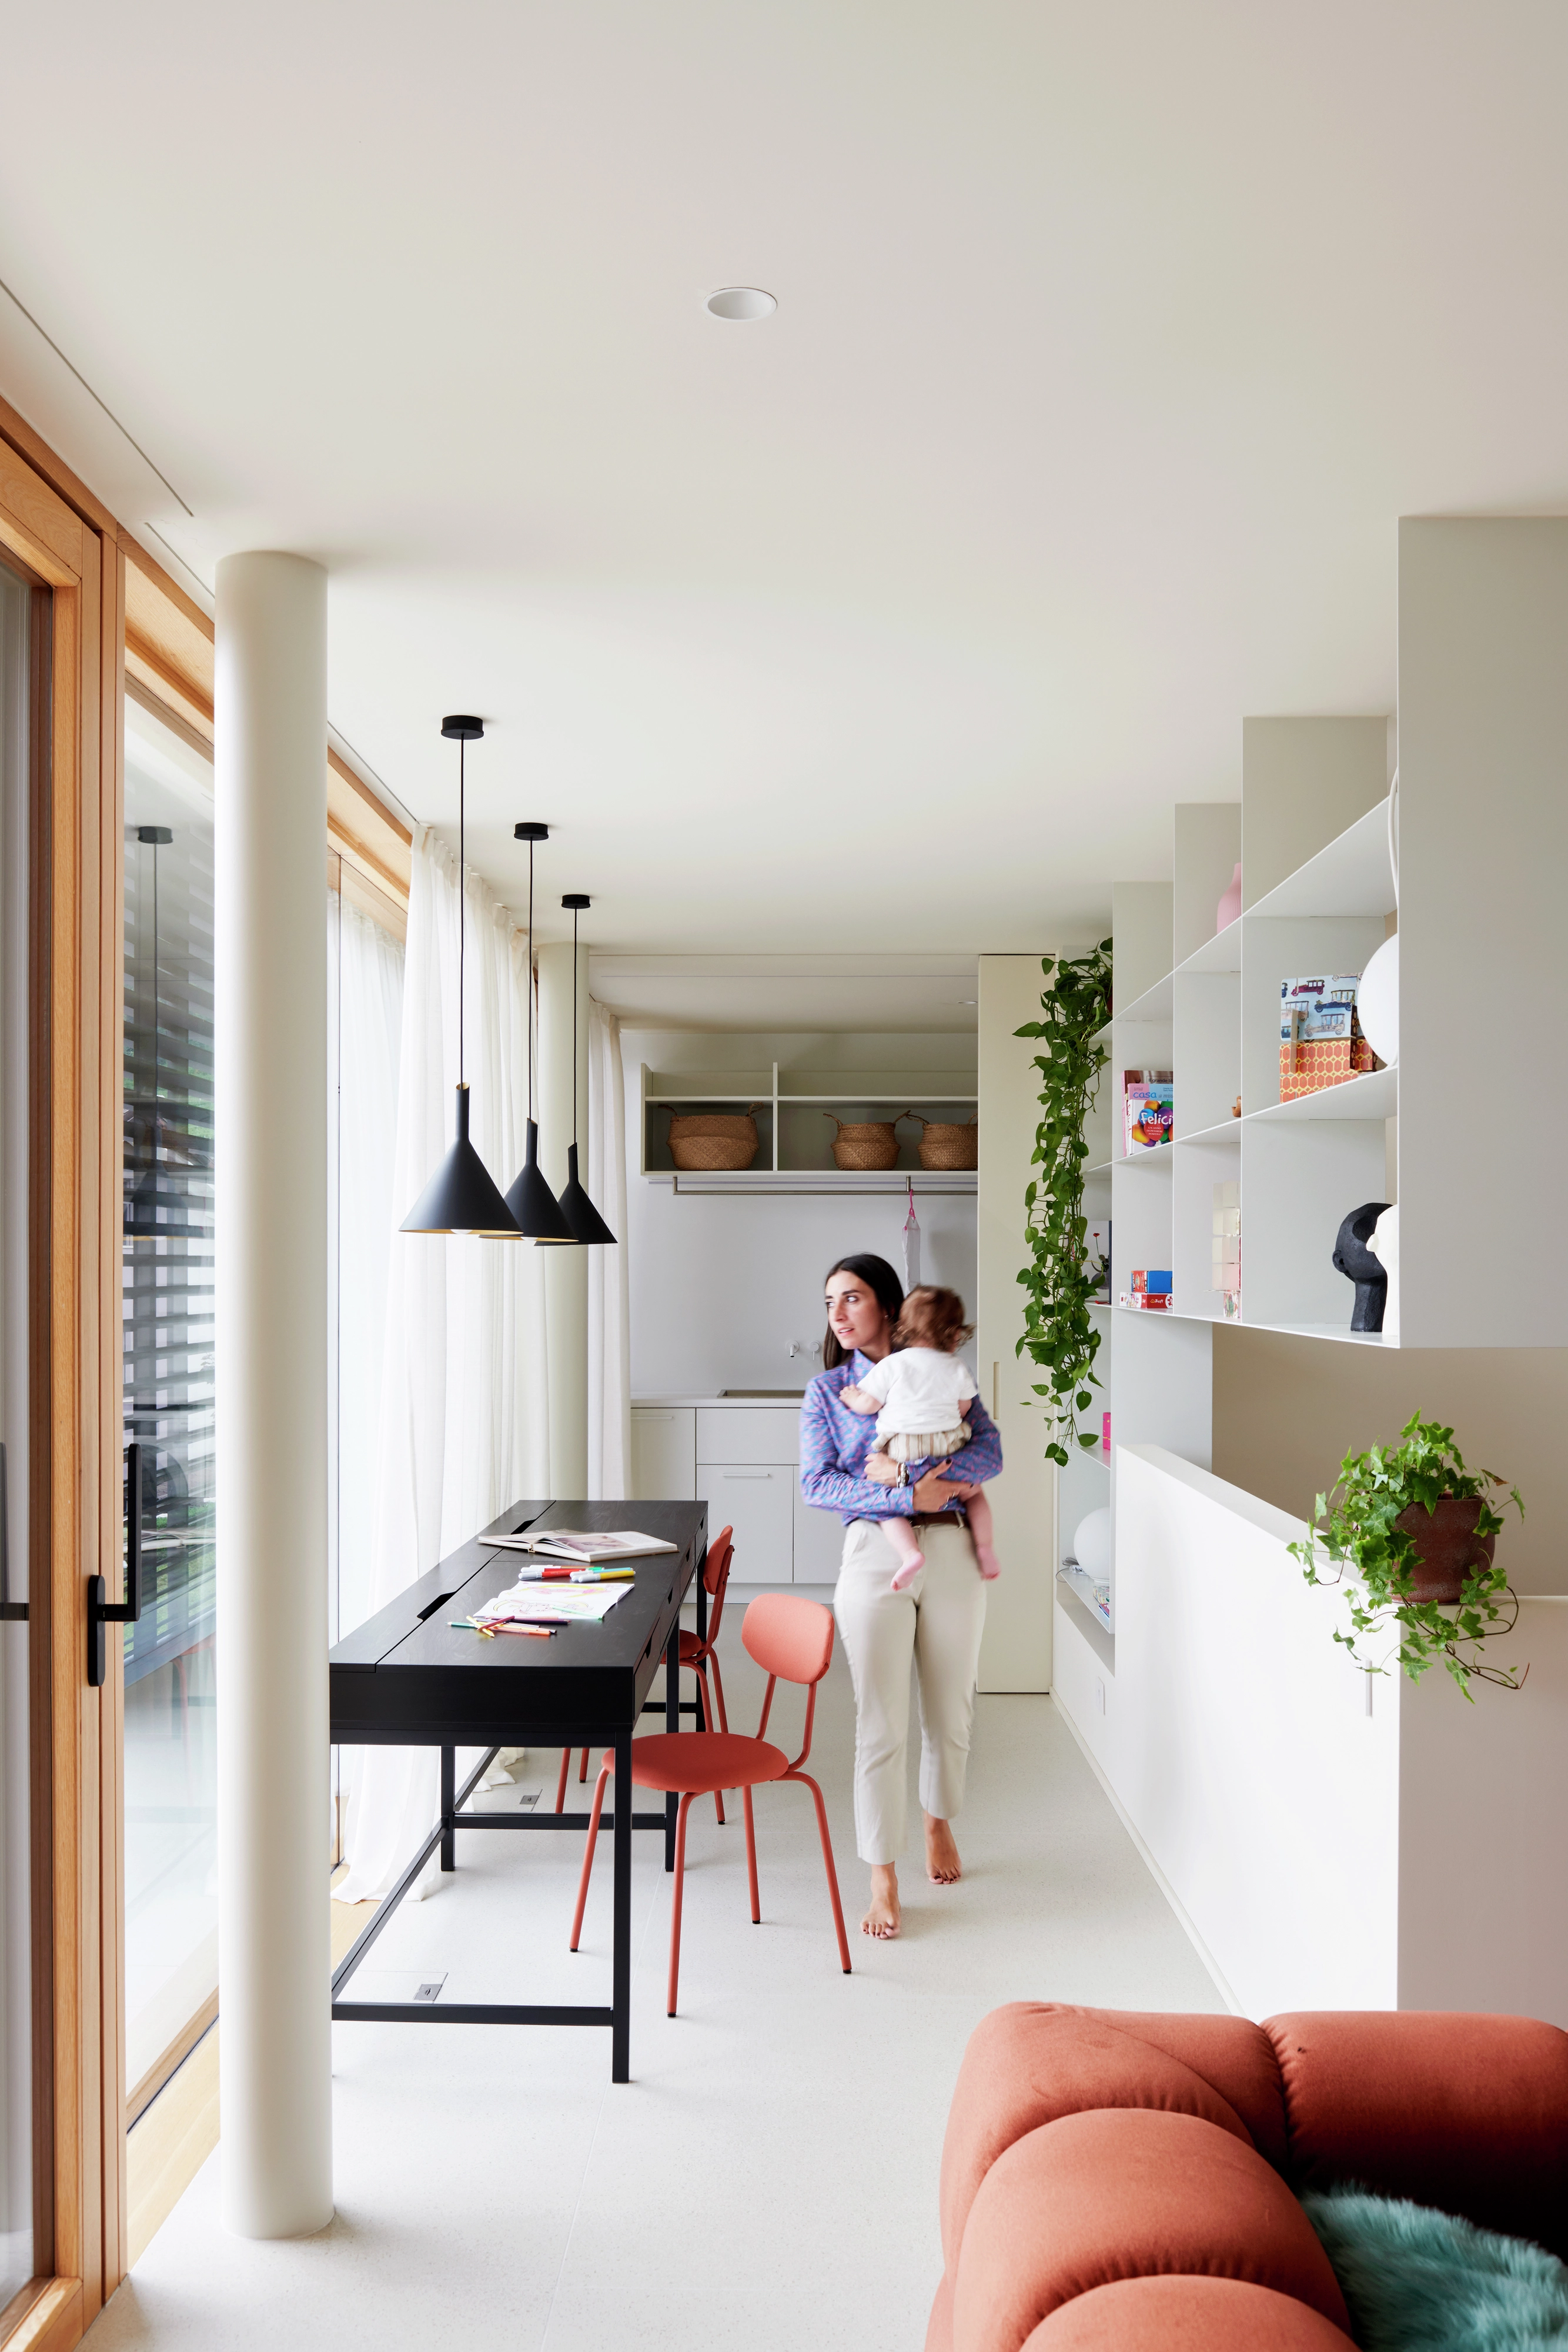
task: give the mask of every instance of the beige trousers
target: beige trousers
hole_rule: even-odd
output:
[[[835,1613],[851,1668],[856,1701],[854,1799],[857,1850],[862,1861],[875,1865],[894,1863],[906,1848],[906,1757],[912,1655],[918,1673],[922,1750],[919,1787],[923,1810],[945,1821],[957,1815],[964,1799],[986,1595],[969,1534],[962,1524],[924,1527],[917,1531],[925,1565],[904,1592],[891,1589],[899,1557],[876,1521],[862,1519],[849,1526],[834,1600]]]

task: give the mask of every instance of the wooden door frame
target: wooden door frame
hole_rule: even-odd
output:
[[[123,829],[123,558],[117,533],[90,519],[19,452],[9,413],[0,414],[0,543],[48,596],[47,664],[35,685],[48,695],[48,762],[40,761],[31,815],[30,1321],[29,1680],[31,1771],[35,2279],[0,2314],[0,2352],[68,2352],[123,2275],[125,2214],[123,1992],[122,1664],[115,1643],[102,1690],[87,1686],[86,1578],[101,1572],[113,1593],[121,1587],[120,1129]]]

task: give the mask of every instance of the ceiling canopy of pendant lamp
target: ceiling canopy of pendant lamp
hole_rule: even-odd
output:
[[[527,983],[528,1102],[525,1163],[506,1195],[506,1204],[524,1236],[544,1244],[570,1244],[575,1237],[538,1162],[538,1125],[534,1114],[534,971],[533,919],[534,853],[537,843],[549,839],[548,824],[527,820],[515,824],[514,838],[528,842],[529,864]]]
[[[580,912],[590,908],[591,901],[585,894],[570,893],[562,897],[561,906],[573,913],[573,1030],[572,1051],[573,1091],[573,1137],[568,1151],[569,1177],[559,1197],[559,1205],[575,1241],[585,1245],[613,1245],[616,1239],[580,1181],[577,1106],[577,1066],[578,920]]]
[[[483,723],[477,717],[459,714],[446,717],[442,723],[442,737],[458,741],[460,757],[460,835],[459,1075],[456,1088],[455,1131],[454,1144],[400,1228],[404,1233],[517,1238],[522,1230],[469,1139],[469,1091],[465,1076],[464,1003],[465,948],[465,744],[483,738]]]

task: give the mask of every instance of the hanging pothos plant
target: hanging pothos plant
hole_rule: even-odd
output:
[[[1042,1019],[1021,1025],[1014,1034],[1043,1042],[1034,1062],[1042,1077],[1040,1120],[1032,1160],[1041,1171],[1026,1188],[1028,1263],[1017,1277],[1027,1292],[1023,1335],[1018,1344],[1047,1375],[1032,1387],[1049,1418],[1048,1458],[1065,1466],[1069,1440],[1088,1451],[1100,1442],[1097,1434],[1078,1433],[1076,1416],[1092,1402],[1093,1366],[1101,1339],[1088,1309],[1099,1286],[1100,1269],[1085,1266],[1087,1224],[1082,1209],[1085,1120],[1109,1055],[1094,1036],[1110,1017],[1113,942],[1107,938],[1088,954],[1071,959],[1042,958],[1042,972],[1055,983],[1041,993]]]

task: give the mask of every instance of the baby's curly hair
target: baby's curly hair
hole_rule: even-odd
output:
[[[895,1326],[894,1339],[898,1347],[918,1346],[952,1353],[959,1349],[972,1335],[974,1327],[966,1323],[964,1303],[958,1294],[950,1288],[920,1285],[907,1295]]]

